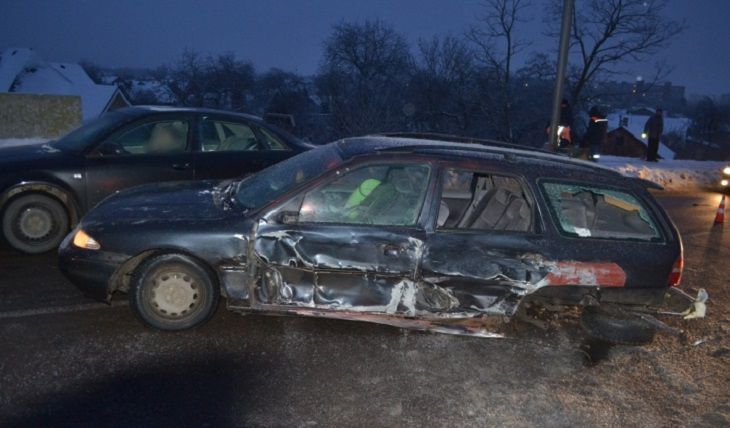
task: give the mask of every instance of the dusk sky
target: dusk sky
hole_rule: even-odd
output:
[[[275,67],[307,74],[315,72],[321,60],[322,44],[334,24],[344,20],[353,21],[381,18],[406,36],[414,44],[421,38],[447,34],[460,35],[472,24],[480,10],[480,0],[275,0],[201,1],[187,0],[167,1],[133,0],[118,1],[96,0],[4,0],[0,9],[0,50],[10,47],[31,47],[47,60],[68,62],[87,60],[106,66],[153,67],[173,61],[186,48],[207,53],[234,52],[239,58],[251,60],[259,71]],[[669,79],[674,83],[687,86],[687,94],[702,93],[717,95],[730,92],[730,57],[727,46],[730,41],[730,0],[671,0],[668,14],[674,19],[686,19],[689,29],[674,41],[662,56],[675,68]],[[520,27],[520,37],[534,42],[530,50],[554,52],[558,42],[542,35],[545,28],[542,18],[545,0],[532,0],[531,21]],[[646,64],[626,65],[636,75],[652,73],[653,60]]]

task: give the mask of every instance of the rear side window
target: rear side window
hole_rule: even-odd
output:
[[[631,239],[648,241],[660,239],[661,235],[656,224],[643,204],[632,194],[612,189],[590,186],[580,184],[554,183],[549,182],[541,184],[553,214],[557,219],[557,224],[564,233],[578,237],[588,237],[622,239]]]
[[[437,225],[437,229],[467,229],[523,232],[532,231],[533,217],[532,199],[528,198],[519,180],[513,177],[456,169],[447,169],[444,173]]]

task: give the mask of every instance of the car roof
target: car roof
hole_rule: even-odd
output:
[[[511,160],[519,160],[537,164],[559,166],[582,170],[592,173],[613,177],[622,177],[621,173],[598,164],[540,150],[535,150],[505,143],[490,145],[481,139],[479,144],[461,143],[448,141],[398,137],[378,136],[365,136],[363,137],[347,138],[337,142],[340,151],[345,159],[371,153],[409,153],[427,155],[445,158],[452,157],[471,159],[477,158],[486,159],[492,159],[499,158]]]
[[[135,115],[141,115],[153,113],[189,113],[218,115],[237,116],[261,123],[266,122],[260,117],[244,113],[222,110],[206,108],[188,107],[160,106],[152,105],[138,105],[116,110],[114,111],[121,113]]]

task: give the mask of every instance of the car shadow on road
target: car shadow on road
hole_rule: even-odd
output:
[[[234,402],[236,396],[258,396],[255,391],[247,390],[251,385],[234,385],[233,379],[251,378],[255,369],[251,364],[243,366],[232,358],[215,358],[190,361],[147,364],[143,367],[133,366],[119,372],[113,372],[102,380],[79,385],[72,391],[61,391],[46,395],[25,405],[19,414],[12,415],[0,425],[18,427],[32,427],[49,426],[60,427],[113,426],[128,427],[169,426],[223,427],[236,425],[233,412],[234,407],[239,417],[247,413],[247,402]]]

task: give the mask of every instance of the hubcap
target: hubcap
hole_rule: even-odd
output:
[[[50,212],[38,207],[28,207],[18,216],[18,225],[22,234],[29,239],[34,240],[38,240],[44,238],[51,233],[53,226],[53,218]]]
[[[151,302],[154,310],[164,316],[176,318],[181,317],[196,309],[200,302],[199,295],[198,286],[190,275],[180,272],[163,273],[153,280],[153,286],[151,290]]]

